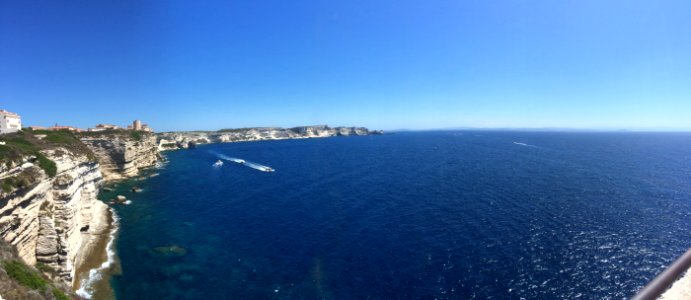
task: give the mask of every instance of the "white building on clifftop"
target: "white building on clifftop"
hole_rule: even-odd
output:
[[[22,129],[21,123],[21,119],[19,115],[5,110],[0,110],[0,134],[4,134],[18,131]]]

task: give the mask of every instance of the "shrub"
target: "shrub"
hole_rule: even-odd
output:
[[[130,135],[132,139],[137,140],[135,141],[140,141],[142,138],[142,133],[138,131],[131,131]]]
[[[12,178],[7,178],[2,181],[2,190],[7,193],[11,192],[14,189],[12,180],[10,179]]]
[[[3,178],[2,187],[3,191],[5,192],[9,192],[19,187],[19,180],[16,179],[18,178],[13,177],[9,177],[4,179]]]
[[[27,140],[23,135],[19,135],[17,136],[12,138],[8,140],[7,139],[7,144],[12,145],[18,148],[23,151],[30,152],[36,151],[37,147],[32,143]]]
[[[53,276],[57,276],[58,274],[58,272],[52,267],[43,263],[39,262],[38,261],[35,265],[36,269],[44,273],[47,273]],[[42,210],[44,208],[44,204],[47,204],[48,202],[49,201],[45,201],[41,206]]]
[[[58,300],[70,300],[63,292],[56,288],[53,288],[52,293],[54,297]]]
[[[35,271],[23,263],[15,260],[14,260],[4,262],[4,268],[8,275],[22,285],[23,285],[32,289],[44,290],[48,284],[46,280],[43,278]]]
[[[59,130],[57,131],[47,131],[45,139],[46,140],[53,143],[60,144],[69,144],[75,141],[75,137],[72,132],[65,130]]]
[[[57,168],[56,163],[46,157],[42,154],[40,153],[36,153],[36,156],[40,167],[45,171],[48,176],[53,177],[57,174]]]

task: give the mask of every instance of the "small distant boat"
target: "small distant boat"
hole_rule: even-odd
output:
[[[273,172],[276,171],[272,168],[265,166],[263,166],[258,168],[260,171],[267,172]]]
[[[221,167],[223,164],[224,163],[220,160],[218,160],[211,166],[216,167]]]

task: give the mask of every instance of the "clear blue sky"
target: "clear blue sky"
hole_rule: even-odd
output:
[[[54,1],[0,1],[0,107],[22,114],[25,125],[51,125],[56,123],[86,127],[102,122],[124,124],[138,117],[159,131],[255,126],[289,126],[313,124],[358,125],[379,129],[464,127],[545,127],[691,130],[691,1],[581,0],[575,1],[439,1],[363,0],[341,1],[170,1]]]

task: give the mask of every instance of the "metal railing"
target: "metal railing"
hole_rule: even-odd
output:
[[[691,265],[691,249],[689,249],[654,279],[650,282],[634,296],[630,300],[651,300],[656,299],[664,293]]]

